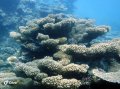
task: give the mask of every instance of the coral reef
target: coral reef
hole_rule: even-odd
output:
[[[76,64],[71,63],[65,66],[64,66],[58,62],[52,59],[54,58],[50,57],[46,57],[42,59],[38,59],[31,62],[24,63],[18,62],[20,63],[15,63],[15,70],[17,71],[18,75],[21,75],[21,72],[23,76],[23,72],[27,77],[34,79],[32,80],[38,82],[38,84],[46,87],[49,87],[61,89],[75,89],[79,88],[82,84],[79,79],[74,78],[72,74],[76,74],[80,75],[83,74],[87,74],[87,73],[89,66],[85,64],[80,64],[82,65]],[[68,76],[66,75],[72,75],[70,76],[66,77]]]
[[[95,26],[94,23],[95,21],[91,19],[79,19],[77,22],[76,26],[74,27],[70,34],[70,38],[72,39],[69,39],[70,43],[72,42],[73,43],[79,44],[83,43],[87,43],[87,45],[89,41],[90,42],[94,39],[106,33],[110,30],[110,27],[108,26],[103,26],[105,25],[99,26]]]
[[[115,39],[108,41],[100,43],[95,43],[94,39],[95,41],[99,37],[104,36],[110,29],[110,27],[105,25],[98,26],[93,23],[96,22],[92,19],[79,19],[69,15],[61,14],[56,13],[72,13],[75,8],[74,5],[75,0],[1,0],[0,3],[0,62],[0,89],[83,89],[83,86],[91,88],[90,87],[92,83],[97,83],[100,79],[108,83],[116,83],[120,84],[120,60],[119,62],[120,56],[120,39]],[[10,30],[10,37],[14,39],[8,39],[7,39],[6,35]],[[9,3],[10,7],[7,7]],[[17,42],[15,44],[14,40]],[[107,38],[102,38],[105,39]]]
[[[32,19],[36,19],[39,18],[44,17],[51,13],[71,13],[74,11],[71,11],[71,7],[67,4],[71,2],[65,2],[61,0],[49,0],[51,1],[45,0],[14,0],[10,1],[6,0],[1,0],[0,7],[0,35],[2,34],[1,38],[3,36],[3,32],[7,37],[9,32],[9,31],[14,30],[15,30],[21,25],[23,25],[28,21]],[[72,2],[71,5],[73,5],[74,6]],[[10,7],[7,6],[11,5],[10,6]],[[74,9],[73,6],[72,9]],[[2,30],[3,29],[5,30]]]
[[[20,44],[21,48],[21,51],[20,49],[18,55],[9,57],[8,60],[11,65],[15,68],[14,70],[17,75],[18,76],[32,79],[34,88],[35,87],[40,87],[43,89],[79,89],[86,85],[90,86],[93,82],[97,82],[98,78],[95,76],[97,76],[102,79],[105,75],[112,76],[111,74],[98,71],[91,71],[96,67],[102,70],[104,70],[111,73],[113,70],[113,76],[116,72],[112,69],[119,67],[114,65],[120,65],[119,63],[120,51],[120,40],[118,39],[113,39],[113,40],[100,43],[97,43],[91,44],[91,41],[95,39],[100,36],[104,35],[105,33],[109,32],[110,27],[108,26],[103,25],[99,26],[94,25],[93,20],[91,19],[77,19],[68,15],[60,14],[51,14],[47,16],[47,17],[34,20],[28,22],[26,26],[21,26],[19,27],[19,31],[14,31],[10,32],[10,36]],[[21,58],[25,60],[26,61],[21,61]],[[104,80],[107,80],[106,76]],[[112,81],[117,81],[116,79]]]
[[[60,45],[59,48],[60,50],[74,56],[81,56],[85,58],[92,58],[93,60],[93,58],[98,56],[99,57],[108,56],[106,55],[111,56],[109,55],[113,56],[111,55],[115,56],[116,55],[120,56],[120,40],[119,39],[115,39],[107,42],[102,43],[98,43],[94,44],[89,47],[87,47],[84,45],[71,44],[73,45],[69,44],[71,45],[64,44],[66,45]]]
[[[89,44],[90,40],[92,40],[104,34],[109,31],[109,27],[107,26],[94,26],[94,24],[91,24],[91,20],[77,19],[74,18],[63,14],[59,14],[53,15],[52,14],[48,16],[47,17],[36,20],[31,21],[27,23],[27,26],[25,26],[19,27],[19,32],[10,32],[10,36],[21,44],[23,52],[24,52],[24,50],[27,55],[31,54],[34,57],[40,58],[40,54],[43,58],[43,56],[48,56],[53,53],[56,52],[57,48],[57,46],[62,44],[69,43],[73,43],[69,41],[72,39],[74,40],[75,38],[73,37],[77,36],[77,38],[82,38],[74,42],[75,44],[76,42],[78,43],[80,42],[84,44],[85,43],[81,41],[87,40],[89,41],[85,41]],[[94,37],[90,34],[97,34]],[[78,25],[81,26],[79,29]],[[75,30],[77,29],[78,31]],[[78,35],[79,32],[79,37]],[[83,30],[84,28],[84,32]]]

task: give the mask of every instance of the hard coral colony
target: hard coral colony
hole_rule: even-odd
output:
[[[60,14],[51,14],[44,18],[39,19],[31,21],[26,24],[26,26],[20,26],[18,32],[10,32],[10,36],[15,40],[21,45],[21,49],[19,55],[16,56],[18,57],[10,57],[13,58],[18,58],[16,60],[19,60],[19,62],[9,58],[8,58],[11,65],[15,67],[15,73],[6,74],[4,75],[6,78],[12,75],[11,79],[19,79],[22,81],[26,81],[26,83],[22,84],[20,84],[24,82],[19,82],[17,86],[18,87],[16,87],[9,85],[4,88],[5,89],[22,89],[18,86],[21,86],[27,89],[32,85],[33,88],[37,87],[45,89],[45,88],[56,89],[78,89],[82,87],[83,86],[89,85],[94,82],[97,82],[98,77],[102,80],[104,80],[110,82],[115,82],[120,83],[115,71],[113,71],[113,67],[114,69],[120,54],[120,41],[119,39],[115,39],[111,41],[100,43],[91,44],[91,41],[99,36],[103,35],[109,31],[110,27],[105,25],[99,26],[94,25],[93,20],[91,19],[77,19],[72,17],[68,15]],[[115,75],[116,75],[114,80],[114,78],[109,79],[104,76],[108,75],[108,77]],[[20,60],[21,57],[26,58],[27,61],[23,62],[24,61]],[[99,69],[106,71],[110,73],[102,72]],[[96,68],[100,68],[98,69],[94,69]],[[4,76],[2,74],[0,76]],[[116,73],[119,74],[119,72]],[[105,67],[108,66],[110,67]],[[88,79],[90,80],[85,80]],[[9,88],[7,87],[10,86]]]

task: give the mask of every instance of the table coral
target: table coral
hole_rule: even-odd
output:
[[[19,30],[21,31],[17,32],[10,32],[10,36],[21,44],[23,50],[21,51],[28,53],[27,55],[33,55],[33,57],[37,57],[39,58],[37,54],[43,53],[41,55],[41,57],[46,56],[50,54],[52,54],[57,51],[57,46],[62,44],[69,43],[71,39],[75,39],[73,38],[78,34],[80,35],[76,38],[82,38],[77,41],[78,44],[80,41],[89,39],[91,40],[89,40],[85,42],[89,43],[89,41],[96,38],[97,37],[102,35],[109,31],[109,27],[105,26],[97,26],[99,27],[94,26],[94,24],[89,23],[90,21],[88,20],[78,19],[71,17],[67,15],[61,14],[57,14],[55,15],[51,14],[44,18],[39,19],[31,21],[25,26],[20,27]],[[92,37],[91,33],[97,35],[94,37]],[[83,28],[78,28],[78,26],[79,25]],[[97,34],[97,33],[101,33],[102,34]],[[84,32],[83,30],[84,28]],[[87,32],[87,36],[86,34]],[[91,39],[90,38],[91,36]]]
[[[74,55],[79,56],[83,56],[87,58],[91,57],[94,58],[96,56],[102,56],[100,57],[107,56],[107,55],[110,56],[108,54],[111,54],[118,55],[119,57],[120,53],[120,40],[119,39],[115,39],[110,41],[102,43],[98,43],[94,44],[89,47],[87,47],[84,45],[70,44],[69,46],[68,44],[60,45],[58,48],[62,51],[74,56]]]
[[[108,72],[108,73],[104,71],[101,71],[97,69],[93,69],[93,71],[92,71],[94,75],[105,81],[116,83],[120,84],[120,77],[119,74],[120,76],[120,71],[114,72]]]
[[[34,83],[33,86],[41,87],[46,88],[61,89],[77,89],[81,88],[81,86],[89,85],[93,82],[96,82],[94,78],[95,75],[93,74],[91,70],[96,67],[104,69],[108,71],[110,71],[109,70],[111,66],[111,62],[115,61],[110,59],[114,58],[117,62],[118,61],[120,54],[120,40],[116,39],[109,41],[101,43],[96,43],[91,45],[90,42],[98,37],[103,35],[108,32],[109,32],[110,28],[109,26],[105,26],[105,25],[98,26],[94,25],[93,20],[89,19],[79,19],[72,17],[68,15],[60,14],[51,14],[46,17],[30,21],[24,26],[19,27],[19,31],[17,32],[10,32],[10,36],[15,40],[21,45],[20,55],[15,58],[19,58],[18,59],[22,56],[26,56],[24,57],[28,59],[26,63],[20,62],[22,61],[14,62],[12,63],[18,76],[24,77],[31,78]]]

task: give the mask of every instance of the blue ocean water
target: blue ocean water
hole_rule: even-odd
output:
[[[113,36],[119,37],[120,35],[119,30],[120,32],[120,10],[119,12],[120,4],[120,0],[77,0],[75,3],[76,9],[74,13],[77,17],[86,18],[92,18],[96,20],[96,24],[101,24],[110,25],[112,29],[110,33],[114,34]]]

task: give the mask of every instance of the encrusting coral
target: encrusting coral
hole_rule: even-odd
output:
[[[96,26],[93,24],[93,20],[89,19],[77,19],[68,15],[60,14],[54,14],[56,15],[51,14],[44,18],[42,18],[28,22],[25,26],[20,26],[18,32],[10,32],[10,36],[14,39],[21,45],[21,49],[19,55],[18,54],[16,58],[20,61],[12,61],[12,63],[11,63],[15,68],[18,77],[19,76],[24,77],[31,78],[34,83],[33,86],[43,87],[43,89],[47,88],[58,89],[78,89],[82,86],[84,85],[91,84],[93,80],[94,82],[94,77],[95,75],[91,73],[91,70],[96,67],[105,69],[106,70],[110,70],[108,69],[110,68],[105,66],[110,66],[109,61],[111,61],[110,58],[114,58],[115,60],[119,59],[120,53],[120,40],[118,39],[101,43],[97,43],[90,45],[90,42],[98,37],[108,32],[110,28],[111,27],[103,25],[101,26]],[[25,61],[27,63],[23,63],[20,59],[22,55],[23,58],[27,58],[27,62]]]

